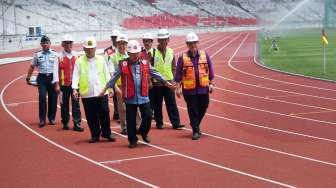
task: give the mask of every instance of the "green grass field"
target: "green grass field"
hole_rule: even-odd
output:
[[[321,39],[321,30],[317,29],[313,30],[298,30],[282,31],[275,35],[270,33],[275,36],[280,51],[276,52],[270,50],[272,44],[271,40],[266,40],[261,32],[259,35],[260,59],[268,66],[276,69],[299,74],[326,79],[336,80],[336,30],[328,29],[326,33],[328,37],[329,45],[326,46],[326,74],[323,73],[323,51]]]

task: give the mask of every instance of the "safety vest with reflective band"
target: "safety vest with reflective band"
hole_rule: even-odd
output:
[[[172,62],[174,57],[174,53],[172,49],[170,48],[166,48],[165,60],[163,57],[162,53],[158,50],[157,50],[154,56],[154,68],[167,80],[173,80],[174,78],[172,71]]]
[[[187,90],[196,88],[197,81],[196,80],[196,75],[194,66],[190,58],[187,53],[183,53],[183,65],[182,72],[183,70],[182,79],[183,89]],[[199,83],[201,87],[207,87],[209,84],[209,68],[206,56],[206,54],[204,51],[200,51],[199,54],[199,59],[197,64],[198,68],[198,77]]]
[[[135,96],[135,87],[134,80],[132,72],[132,64],[131,64],[126,60],[121,63],[121,69],[122,75],[121,73],[122,90],[122,94],[125,99],[127,99],[131,98]],[[148,97],[148,81],[149,69],[149,65],[147,61],[146,60],[142,60],[140,63],[141,81],[140,80],[141,86],[141,95],[146,97],[147,95]]]
[[[118,66],[119,62],[127,58],[128,56],[126,52],[126,55],[124,55],[120,53],[118,51],[112,55],[109,61],[109,63],[113,63],[115,70],[119,67]],[[121,86],[121,79],[119,78],[116,82],[117,86]]]
[[[59,82],[61,86],[70,86],[72,81],[73,70],[74,66],[75,63],[77,58],[76,56],[72,56],[70,60],[67,56],[62,56],[58,58],[59,62]]]
[[[89,89],[89,68],[88,59],[86,55],[84,55],[77,59],[76,64],[80,65],[79,66],[80,71],[79,82],[79,93],[83,96],[84,96],[88,93]],[[106,77],[105,71],[107,71],[108,70],[104,70],[105,61],[103,57],[98,55],[96,55],[95,58],[96,69],[99,74],[98,76],[99,78],[99,83],[101,88],[103,89],[108,81]]]

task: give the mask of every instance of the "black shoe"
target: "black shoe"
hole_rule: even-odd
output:
[[[65,124],[63,124],[63,129],[65,130],[69,130],[69,127],[67,123]]]
[[[198,132],[194,132],[192,136],[192,140],[198,140],[200,138],[200,134]]]
[[[79,132],[83,132],[84,131],[84,127],[83,129],[80,125],[74,125],[73,130]]]
[[[142,136],[143,141],[147,143],[150,143],[151,141],[150,137],[147,135],[146,136]]]
[[[121,132],[122,135],[127,135],[127,129],[125,128],[126,129],[122,129]]]
[[[99,138],[91,138],[89,141],[89,143],[94,143],[99,142]]]
[[[163,125],[156,125],[156,128],[159,129],[163,129]]]
[[[113,120],[119,120],[120,118],[119,119],[119,114],[116,114],[116,112],[113,116]]]
[[[49,120],[49,124],[51,125],[55,125],[55,120]]]
[[[115,139],[111,134],[110,136],[104,137],[103,138],[107,139],[108,142],[115,142],[116,141],[116,137]]]
[[[130,142],[128,146],[128,148],[133,148],[137,147],[137,142]]]
[[[178,125],[174,125],[172,128],[174,129],[179,130],[185,127],[185,125],[180,125],[182,124]]]
[[[41,128],[45,126],[45,124],[46,124],[44,120],[43,120],[39,122],[39,127]]]

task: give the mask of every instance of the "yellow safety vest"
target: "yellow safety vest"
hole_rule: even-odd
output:
[[[128,54],[127,53],[124,55],[120,53],[119,52],[118,50],[117,52],[112,55],[110,59],[110,62],[108,63],[113,63],[115,70],[118,68],[119,62],[127,58],[128,58]],[[121,86],[121,78],[119,78],[116,82],[117,86]]]
[[[80,69],[79,84],[79,93],[83,96],[84,96],[88,93],[89,89],[89,68],[88,59],[86,55],[82,55],[76,62],[76,64],[78,64]],[[108,70],[104,70],[105,58],[99,55],[96,55],[95,57],[95,61],[98,74],[99,72],[100,87],[103,88],[105,87],[108,81],[108,80],[106,77],[105,71],[107,71]]]
[[[171,48],[167,48],[166,51],[165,59],[163,59],[163,56],[159,50],[156,50],[154,58],[154,68],[167,80],[173,80],[174,78],[172,71],[172,62],[174,57],[174,53],[172,49]]]

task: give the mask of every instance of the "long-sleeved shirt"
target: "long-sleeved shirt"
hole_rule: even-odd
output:
[[[191,52],[189,51],[188,50],[187,54],[190,58],[194,66],[196,81],[196,87],[195,89],[185,90],[183,88],[183,94],[186,95],[206,94],[209,92],[209,88],[207,87],[202,87],[200,86],[198,76],[199,78],[198,64],[199,58],[200,56],[198,51],[195,56],[196,57],[193,57]],[[180,83],[182,79],[183,69],[183,55],[181,55],[178,60],[176,68],[175,77],[175,81],[179,83]],[[213,80],[214,79],[214,75],[213,66],[209,56],[206,53],[207,63],[208,61],[209,75],[209,80]]]
[[[88,75],[89,86],[89,90],[87,94],[83,96],[83,95],[80,97],[84,98],[97,97],[103,91],[104,87],[101,87],[99,75],[99,73],[96,66],[96,58],[92,58],[88,59],[89,68],[87,73]],[[72,88],[74,89],[78,89],[79,87],[80,72],[81,72],[79,64],[76,62],[75,64],[72,81]],[[108,80],[111,78],[107,67],[106,62],[102,62],[104,67],[104,71],[103,73],[107,79]]]
[[[53,83],[59,82],[59,61],[55,62],[53,69],[53,80],[52,84]],[[73,51],[70,52],[72,53],[69,53],[65,51],[63,51],[62,54],[59,55],[59,57],[65,57],[65,56],[70,59],[74,56],[77,56],[77,53]]]
[[[136,62],[131,65],[133,79],[134,81],[135,90],[135,94],[133,98],[128,99],[124,99],[125,103],[130,104],[141,104],[148,103],[149,101],[149,97],[147,96],[142,96],[141,93],[141,77],[140,62]],[[116,70],[110,81],[108,82],[107,86],[108,88],[112,88],[117,80],[121,75],[122,74],[121,69],[121,65],[119,62],[119,65]],[[150,64],[149,66],[149,74],[156,79],[161,82],[166,83],[166,80],[161,76],[159,72],[154,69]]]
[[[58,60],[57,58],[58,54],[54,50],[50,49],[47,51],[45,51],[41,50],[35,53],[33,57],[31,65],[38,68],[38,72],[44,74],[48,74],[53,73],[54,67]]]

